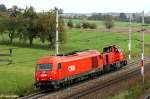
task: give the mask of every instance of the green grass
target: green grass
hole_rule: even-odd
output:
[[[145,82],[145,84],[144,85],[138,82],[138,83],[135,84],[131,86],[126,90],[120,92],[111,96],[107,97],[107,99],[137,99],[142,95],[144,95],[145,91],[149,89],[150,87],[150,83],[149,82]]]
[[[36,60],[42,56],[50,54],[48,53],[50,52],[43,50],[38,49],[22,48],[18,48],[13,51],[13,63],[8,65],[3,63],[3,65],[1,62],[0,69],[0,93],[7,94],[9,93],[16,94],[16,93],[19,94],[19,92],[24,90],[27,89],[33,89],[34,77],[34,67],[36,63]],[[0,46],[2,48],[11,47],[9,46]]]
[[[34,85],[33,87],[34,81],[34,73],[36,62],[40,57],[47,55],[54,54],[54,51],[48,49],[47,46],[48,43],[44,44],[41,47],[41,44],[38,39],[35,40],[35,44],[33,48],[28,48],[28,45],[23,46],[19,44],[18,43],[18,38],[13,41],[16,42],[12,45],[9,45],[7,37],[5,38],[5,42],[2,41],[0,36],[0,49],[12,47],[16,47],[19,49],[14,49],[13,54],[13,62],[12,64],[0,63],[0,94],[14,94],[21,95],[26,94],[35,90]],[[122,47],[121,48],[127,53],[128,46],[127,48],[128,40],[127,42],[128,37],[128,33],[122,33],[102,32],[94,32],[86,30],[76,29],[69,29],[71,30],[67,30],[68,34],[68,41],[62,48],[61,53],[65,52],[76,51],[74,50],[93,49],[97,49],[102,52],[102,48],[106,46],[115,44]],[[139,49],[139,42],[133,39],[132,44],[133,44],[132,49],[132,54],[136,56],[139,55],[140,50]],[[150,35],[146,33],[145,38],[145,43],[147,44],[145,53],[148,55],[149,53],[150,55]],[[133,33],[133,38],[138,39],[140,38],[138,33]],[[1,52],[3,50],[0,50],[0,54]]]
[[[66,49],[73,50],[92,49],[90,48],[95,49],[99,49],[97,50],[102,51],[102,48],[106,46],[115,44],[119,46],[124,49],[127,53],[128,47],[128,33],[120,33],[104,32],[95,32],[83,30],[77,29],[79,30],[75,29],[73,29],[68,31],[69,38],[68,42],[65,46]],[[133,53],[138,53],[140,50],[140,42],[135,39],[140,39],[140,37],[139,33],[133,33],[131,38],[135,40],[132,40],[132,47]],[[150,35],[147,34],[145,37],[145,43],[149,45],[150,41]],[[149,46],[148,47],[149,49]]]

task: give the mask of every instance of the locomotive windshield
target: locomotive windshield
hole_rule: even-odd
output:
[[[37,64],[37,70],[51,70],[52,69],[52,65],[50,64]]]

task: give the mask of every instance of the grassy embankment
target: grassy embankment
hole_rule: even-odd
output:
[[[131,83],[127,85],[129,86],[124,85],[127,87],[125,88],[122,86],[124,90],[120,89],[117,91],[118,90],[114,91],[117,93],[111,93],[113,94],[106,98],[109,99],[147,99],[145,98],[149,95],[150,87],[150,76],[148,72],[145,72],[145,78],[144,85],[141,80],[143,79],[137,77],[136,79],[132,78],[134,79],[128,82]]]
[[[41,44],[37,38],[35,41],[35,46],[32,48],[27,48],[27,46],[26,45],[18,44],[19,41],[16,39],[13,41],[16,42],[12,45],[7,44],[8,37],[5,37],[5,42],[2,41],[0,36],[0,49],[12,47],[16,47],[19,49],[14,49],[12,59],[13,59],[13,63],[8,65],[4,63],[0,63],[0,94],[15,94],[20,95],[28,93],[35,90],[33,85],[34,81],[34,70],[36,62],[37,59],[41,57],[47,55],[52,54],[55,52],[53,51],[48,49],[47,46],[48,43],[44,44]],[[97,49],[102,52],[102,48],[109,45],[115,44],[121,46],[121,47],[127,54],[127,45],[128,43],[126,39],[128,38],[128,33],[122,33],[102,32],[97,32],[93,30],[93,33],[91,30],[69,29],[67,30],[68,34],[68,42],[64,45],[63,46],[61,52],[68,52],[77,50],[90,49]],[[140,51],[139,49],[140,45],[139,46],[139,41],[133,40],[132,43],[133,44],[132,49],[133,53],[132,51],[133,56],[138,56]],[[146,33],[145,38],[146,47],[145,52],[146,54],[150,54],[150,35]],[[134,33],[132,38],[139,39],[139,33],[138,33]],[[120,24],[125,24],[126,26],[126,23],[122,23]],[[3,50],[0,50],[0,54],[1,52]]]

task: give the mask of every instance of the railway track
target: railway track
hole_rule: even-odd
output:
[[[140,69],[139,68],[132,71],[129,71],[127,74],[123,75],[122,75],[119,77],[118,77],[115,79],[110,80],[100,85],[95,86],[92,88],[91,88],[88,90],[81,91],[75,94],[73,94],[69,96],[62,98],[65,99],[78,99],[85,96],[95,92],[98,90],[104,90],[102,89],[107,88],[112,85],[117,83],[131,78],[132,77],[138,75],[136,74],[140,74]],[[145,72],[149,70],[150,70],[150,66],[148,63],[145,67]]]
[[[49,89],[47,90],[43,90],[36,93],[31,94],[27,96],[21,97],[18,99],[35,99],[39,98],[48,94],[50,94],[51,90]]]
[[[67,95],[67,91],[70,91],[72,87],[77,86],[79,85],[77,84],[81,84],[80,83],[69,86],[70,88],[70,90],[68,90],[64,88],[63,88],[58,91],[53,91],[49,89],[41,91],[37,93],[32,94],[24,97],[18,98],[21,99],[35,99],[44,97],[50,99],[56,99],[56,97],[60,99],[60,97],[58,97],[58,94],[59,96],[62,92],[63,93],[63,97],[62,95],[61,98],[65,99],[71,99],[69,98],[76,99],[82,97],[88,94],[97,91],[95,90],[99,90],[107,87],[108,86],[109,86],[115,83],[129,78],[138,73],[140,73],[139,68],[137,69],[138,68],[134,68],[138,66],[134,66],[132,65],[137,65],[138,61],[140,64],[139,60],[141,59],[138,59],[134,61],[129,63],[128,66],[123,68],[124,70],[128,70],[131,67],[136,69],[133,69],[127,72],[130,72],[124,75],[122,75],[118,78],[107,81],[104,82],[104,84],[101,84],[93,87],[88,90],[87,89],[83,91],[84,90],[79,91],[75,93],[70,93],[72,94]],[[150,57],[145,57],[145,62],[150,62]],[[148,68],[149,71],[150,67],[147,67],[144,69],[147,70],[146,68]],[[105,77],[108,74],[104,74]],[[95,78],[96,79],[99,77]],[[84,81],[83,82],[84,84]],[[51,98],[48,98],[49,97]]]

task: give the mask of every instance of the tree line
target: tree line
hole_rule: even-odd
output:
[[[113,13],[115,14],[111,13],[93,13],[90,15],[85,15],[87,14],[83,15],[85,14],[81,15],[80,14],[76,15],[73,15],[69,17],[70,16],[64,16],[64,18],[71,19],[84,19],[85,18],[89,20],[105,20],[105,17],[110,16],[112,16],[114,20],[119,21],[128,21],[128,15],[127,17],[126,13]],[[132,14],[135,15],[137,14]]]
[[[137,22],[141,22],[142,17],[141,13],[129,13],[131,14],[123,13],[93,13],[89,16],[90,15],[86,16],[88,15],[75,15],[70,17],[68,16],[64,16],[64,18],[71,19],[84,19],[85,18],[89,20],[105,20],[105,19],[108,15],[113,17],[113,20],[118,21],[123,21],[128,22],[129,20],[129,16],[133,17],[132,18],[132,21]],[[145,22],[146,24],[150,24],[150,16],[145,16]]]
[[[14,39],[17,38],[19,38],[19,42],[26,42],[28,39],[29,43],[29,46],[32,47],[34,42],[34,39],[39,38],[42,43],[43,43],[46,41],[50,42],[49,43],[49,47],[51,48],[54,48],[55,42],[56,21],[55,20],[56,16],[55,9],[51,9],[50,11],[46,12],[37,13],[32,6],[28,7],[25,9],[18,8],[17,6],[14,6],[10,9],[5,9],[4,5],[0,6],[0,9],[4,9],[2,10],[0,10],[2,12],[6,12],[9,14],[2,16],[0,16],[0,34],[4,40],[4,35],[8,35],[8,36],[10,40],[10,44],[12,44]],[[59,35],[59,42],[64,43],[66,42],[67,38],[67,34],[64,28],[64,22],[62,17],[59,17],[59,29],[58,27]],[[62,11],[60,8],[59,13],[62,13]]]
[[[88,29],[86,28],[92,29],[96,29],[97,27],[97,25],[96,24],[91,22],[85,21],[75,24],[73,23],[71,19],[69,19],[68,23],[67,21],[67,26],[70,28],[79,28]]]
[[[85,21],[85,20],[82,22],[74,24],[72,20],[70,18],[67,23],[67,26],[70,28],[79,28],[88,29],[86,28],[92,29],[96,29],[97,28],[97,24],[92,22]],[[103,20],[103,24],[106,28],[107,29],[110,31],[111,28],[114,27],[114,20],[113,16],[109,15],[105,15],[104,19]]]

